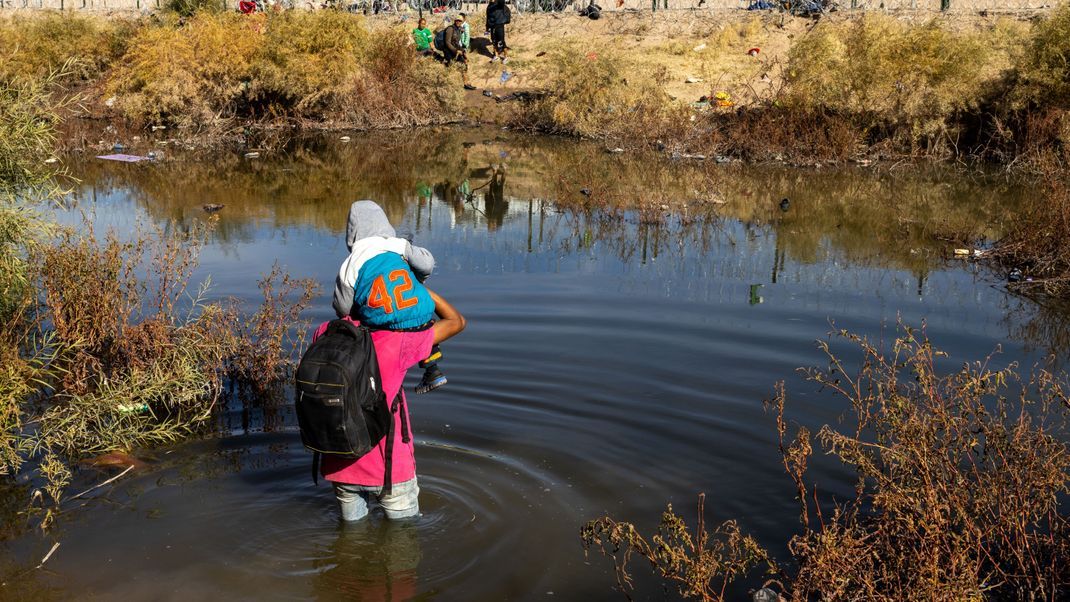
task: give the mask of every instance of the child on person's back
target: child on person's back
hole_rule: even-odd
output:
[[[435,303],[422,283],[431,275],[435,265],[434,258],[429,251],[397,236],[381,207],[369,199],[352,203],[347,224],[346,239],[350,254],[341,266],[336,281],[333,306],[339,318],[349,316],[372,329],[400,331],[419,331],[432,327]],[[425,371],[421,382],[416,388],[416,393],[425,393],[446,384],[446,379],[436,364],[442,353],[436,344],[431,355],[419,364]]]

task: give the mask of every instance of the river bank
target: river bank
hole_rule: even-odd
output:
[[[510,28],[511,61],[504,67],[487,59],[480,15],[471,18],[475,34],[469,75],[479,90],[463,91],[459,73],[415,56],[408,42],[408,17],[366,17],[329,11],[242,15],[204,13],[186,20],[164,13],[140,19],[42,14],[0,20],[0,53],[7,55],[0,79],[39,77],[55,69],[65,71],[60,83],[79,92],[79,109],[70,114],[99,122],[97,141],[120,142],[107,128],[130,128],[135,136],[166,126],[171,137],[186,141],[258,142],[297,129],[352,129],[407,128],[446,123],[476,123],[604,140],[608,148],[657,149],[670,155],[804,164],[911,157],[976,159],[1018,165],[1067,146],[1070,124],[1066,116],[1065,67],[1058,60],[1070,36],[1070,7],[1039,15],[929,17],[834,13],[817,21],[764,12],[688,13],[615,13],[595,22],[575,15],[519,15]]]

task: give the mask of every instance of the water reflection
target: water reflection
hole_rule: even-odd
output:
[[[712,216],[736,220],[746,227],[738,245],[770,233],[776,237],[777,256],[803,263],[819,263],[834,255],[853,263],[910,270],[922,282],[928,272],[944,265],[948,244],[934,238],[934,233],[966,233],[980,237],[996,237],[1004,218],[1029,190],[999,177],[968,178],[932,169],[914,169],[875,174],[858,169],[816,170],[729,167],[711,170],[701,165],[606,153],[595,145],[524,137],[488,137],[480,130],[443,130],[423,136],[383,135],[382,139],[358,138],[351,143],[312,141],[255,161],[230,153],[205,162],[202,156],[171,156],[166,163],[116,166],[90,159],[71,167],[84,186],[76,198],[97,199],[119,189],[136,199],[152,219],[185,221],[204,217],[204,204],[223,204],[217,236],[222,241],[251,241],[257,227],[313,226],[336,233],[345,227],[339,208],[358,198],[376,198],[394,224],[404,225],[407,213],[416,207],[415,231],[432,227],[431,201],[449,206],[449,227],[471,223],[495,232],[508,220],[529,220],[531,238],[544,222],[532,219],[531,203],[556,202],[588,207],[600,219],[605,208],[667,205],[687,222]],[[562,233],[572,248],[597,241],[616,245],[625,256],[636,232],[586,220]],[[647,252],[639,257],[654,257],[669,243],[676,224],[647,223],[639,235],[647,237]],[[791,209],[781,212],[778,201],[789,197]]]
[[[71,203],[125,232],[140,220],[185,224],[204,217],[204,204],[223,204],[214,241],[203,250],[198,278],[212,276],[214,294],[255,302],[257,278],[279,260],[294,274],[317,279],[328,291],[346,248],[342,239],[348,203],[363,196],[381,201],[394,225],[433,251],[440,264],[432,285],[465,310],[470,327],[448,351],[449,386],[411,400],[423,514],[411,529],[375,521],[352,530],[338,530],[336,507],[327,487],[313,488],[290,409],[254,401],[225,408],[216,422],[220,438],[161,452],[152,471],[119,484],[128,505],[91,505],[63,525],[67,539],[54,562],[55,582],[105,599],[187,597],[289,599],[350,599],[362,594],[478,599],[532,599],[554,594],[567,599],[615,599],[607,566],[586,564],[576,534],[581,522],[603,512],[650,526],[668,500],[689,509],[698,490],[709,494],[708,520],[739,519],[743,527],[776,553],[796,526],[797,509],[777,453],[772,423],[760,406],[775,381],[785,378],[795,417],[810,428],[835,421],[843,409],[798,379],[794,368],[821,360],[812,343],[834,325],[879,338],[898,317],[915,326],[926,320],[935,343],[951,353],[945,368],[1004,346],[1004,361],[1033,361],[1037,356],[1007,333],[1047,346],[1066,322],[1055,311],[1023,323],[1013,302],[970,264],[948,261],[938,231],[997,236],[1002,217],[1028,191],[1004,180],[916,170],[886,173],[702,166],[607,153],[595,144],[509,136],[477,130],[448,130],[341,142],[311,141],[253,162],[229,153],[213,159],[175,154],[155,165],[118,165],[90,159],[70,166],[82,182]],[[830,495],[851,495],[855,481],[837,462],[815,457],[812,473]],[[333,316],[327,300],[311,308],[313,322]],[[88,560],[102,555],[113,561],[98,567]],[[75,212],[59,215],[77,224]]]
[[[342,600],[376,602],[396,602],[413,600],[418,593],[417,570],[421,557],[418,527],[412,522],[373,521],[340,526],[337,537],[323,558],[316,559],[313,563],[314,576],[312,588],[316,599],[324,601]]]

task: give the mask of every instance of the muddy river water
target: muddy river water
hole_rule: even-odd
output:
[[[619,599],[608,560],[595,554],[585,559],[578,534],[583,522],[607,513],[650,531],[667,503],[692,520],[696,494],[705,491],[708,522],[733,518],[781,558],[798,521],[793,486],[780,465],[773,419],[761,407],[777,380],[786,380],[791,421],[812,426],[835,422],[845,406],[803,380],[795,368],[822,363],[814,342],[838,327],[876,337],[893,337],[897,320],[926,327],[951,368],[1002,348],[994,362],[1028,365],[1061,346],[1062,321],[1008,295],[997,276],[945,257],[951,247],[932,234],[952,230],[997,236],[1002,216],[1031,191],[998,178],[902,167],[879,170],[855,166],[808,169],[707,166],[605,152],[599,145],[471,129],[311,142],[249,160],[239,152],[209,159],[172,153],[159,163],[131,165],[92,160],[72,161],[69,171],[79,179],[69,210],[57,210],[58,219],[74,224],[87,214],[102,229],[130,232],[140,223],[184,225],[204,217],[203,204],[221,204],[218,226],[202,256],[197,278],[211,277],[211,295],[258,303],[257,279],[277,262],[295,276],[315,278],[323,288],[308,317],[315,324],[331,317],[329,293],[344,253],[345,214],[351,201],[367,197],[381,202],[398,229],[435,253],[439,267],[429,284],[465,312],[470,328],[444,346],[448,386],[430,394],[410,397],[423,515],[413,522],[392,525],[380,517],[343,529],[328,485],[311,483],[309,464],[288,405],[231,403],[218,417],[214,436],[141,454],[148,463],[64,513],[48,533],[9,534],[3,552],[15,567],[34,567],[56,540],[62,544],[42,569],[21,572],[17,591],[29,598],[125,600],[196,600],[201,599],[444,600]],[[829,495],[849,496],[854,481],[838,463],[818,458],[810,474]],[[639,579],[637,599],[674,599],[652,579]],[[89,486],[115,473],[86,470],[75,481]],[[739,597],[761,580],[739,584]]]

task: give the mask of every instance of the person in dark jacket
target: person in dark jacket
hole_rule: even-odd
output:
[[[444,37],[445,47],[444,53],[445,59],[445,64],[448,66],[453,63],[457,63],[461,69],[465,90],[474,90],[475,86],[469,84],[468,75],[467,54],[462,44],[463,20],[460,16],[454,19],[453,24],[446,28]]]
[[[489,36],[491,38],[494,55],[491,61],[494,62],[500,60],[504,65],[507,61],[507,46],[505,40],[505,25],[511,21],[511,17],[509,9],[506,4],[505,0],[491,0],[488,4],[486,15],[486,22]]]

